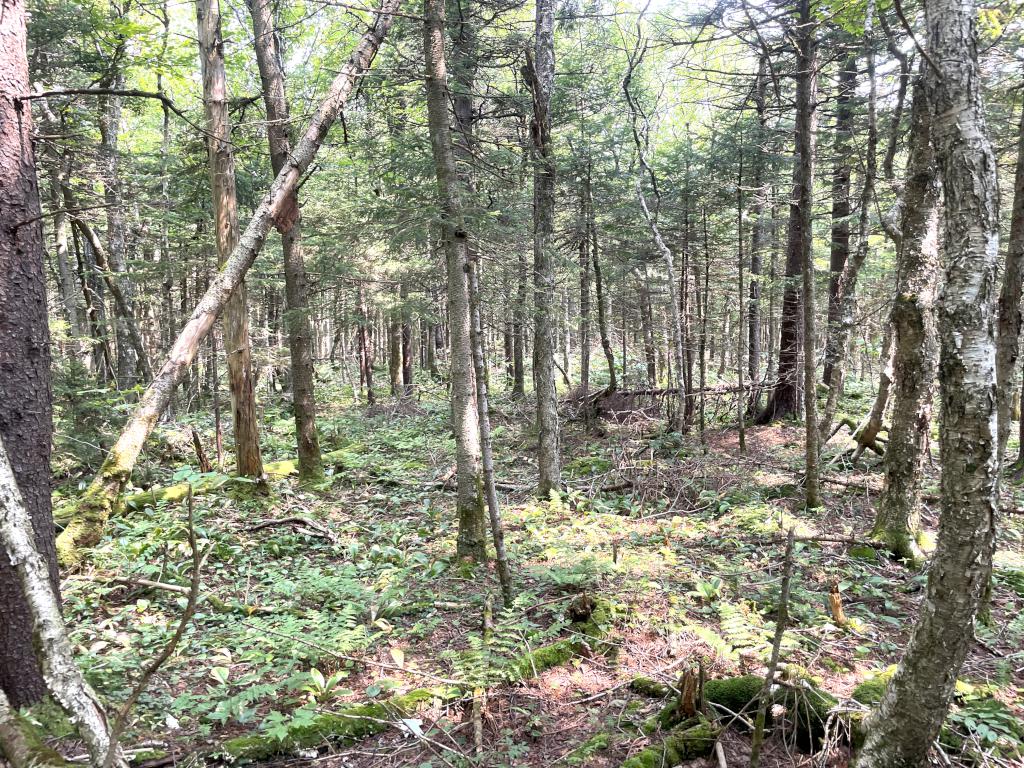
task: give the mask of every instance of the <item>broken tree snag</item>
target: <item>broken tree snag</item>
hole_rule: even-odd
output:
[[[301,178],[310,165],[341,109],[371,63],[392,22],[401,0],[382,0],[380,12],[374,14],[374,21],[334,80],[328,95],[260,203],[222,269],[213,280],[172,347],[167,359],[146,390],[133,415],[90,486],[80,501],[73,519],[58,539],[58,557],[65,566],[77,565],[82,557],[82,549],[93,545],[99,540],[105,524],[130,476],[140,451],[158,419],[168,405],[175,389],[186,373],[199,347],[231,294],[240,283],[261,249],[273,223],[287,222],[287,211]]]

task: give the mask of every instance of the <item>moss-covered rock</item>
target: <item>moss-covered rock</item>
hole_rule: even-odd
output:
[[[756,702],[764,683],[764,677],[752,675],[743,675],[738,677],[705,681],[704,690],[704,700],[710,704],[718,704],[734,713],[749,712],[756,708]]]
[[[457,689],[419,689],[378,702],[347,706],[332,712],[319,714],[311,722],[289,727],[286,736],[279,738],[265,734],[255,734],[233,738],[222,744],[218,755],[228,761],[249,762],[267,759],[276,755],[292,753],[300,749],[317,748],[327,743],[345,743],[357,741],[387,729],[393,721],[413,714],[419,706],[435,699],[449,699],[458,694]]]
[[[702,716],[687,721],[669,732],[661,743],[649,747],[624,762],[621,768],[659,768],[675,766],[686,760],[708,756],[712,751],[721,731],[718,725]]]

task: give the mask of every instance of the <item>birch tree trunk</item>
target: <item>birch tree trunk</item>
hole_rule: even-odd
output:
[[[898,285],[890,320],[893,330],[893,398],[892,423],[884,456],[885,479],[872,534],[885,542],[890,552],[915,564],[923,556],[916,541],[919,531],[919,498],[922,459],[931,421],[933,389],[937,365],[938,343],[936,334],[935,305],[939,284],[938,209],[940,190],[931,142],[928,107],[922,79],[926,73],[922,70],[912,94],[910,143],[897,258]]]
[[[198,35],[207,131],[207,144],[219,269],[223,267],[239,240],[234,154],[231,142],[228,108],[228,97],[221,31],[219,0],[197,0]],[[240,476],[262,478],[263,473],[250,344],[247,293],[243,278],[228,298],[223,311],[223,339],[226,356],[233,417],[236,471]],[[288,203],[294,207],[294,199]]]
[[[261,201],[223,268],[218,271],[173,345],[167,359],[148,387],[128,423],[77,507],[74,518],[58,539],[58,555],[65,564],[75,564],[82,559],[81,549],[96,543],[128,480],[143,445],[189,368],[200,344],[260,251],[272,225],[282,226],[296,214],[293,194],[349,96],[371,64],[392,22],[401,0],[383,0],[380,11],[375,13],[373,22],[333,81],[327,96],[314,115],[309,126],[290,154],[288,160]]]
[[[301,229],[301,215],[297,213],[290,227],[281,230],[287,307],[286,320],[290,356],[299,477],[306,482],[324,477],[317,427],[309,301]],[[291,148],[290,115],[286,95],[282,55],[270,0],[247,0],[253,24],[254,43],[267,114],[267,133],[273,172],[277,175],[285,165]],[[290,204],[298,211],[297,194]]]
[[[941,418],[941,510],[938,539],[918,620],[904,655],[875,712],[869,717],[867,738],[858,764],[861,768],[928,765],[930,751],[944,720],[959,672],[974,634],[974,620],[989,579],[998,509],[999,480],[996,390],[995,281],[998,264],[998,190],[996,164],[985,120],[978,63],[974,4],[957,0],[931,0],[925,7],[930,54],[925,80],[930,105],[932,138],[945,196],[943,254],[945,281],[939,309]]]
[[[21,488],[36,496],[41,491],[49,496],[49,477],[37,485],[39,478],[16,477],[6,447],[11,437],[5,436],[0,444],[0,548],[15,573],[31,619],[29,650],[37,655],[45,687],[77,728],[94,766],[104,765],[110,748],[110,739],[106,717],[97,697],[83,677],[74,660],[72,649],[60,611],[60,606],[53,575],[53,557],[42,554],[36,546],[37,533],[32,511],[27,507]],[[127,765],[115,755],[114,765]],[[8,696],[0,694],[8,702]]]

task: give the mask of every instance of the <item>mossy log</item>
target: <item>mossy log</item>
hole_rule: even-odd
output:
[[[621,768],[660,768],[678,765],[686,760],[703,757],[710,755],[721,732],[720,726],[702,716],[689,720],[672,729],[661,742],[646,748],[623,763]]]
[[[268,759],[276,755],[292,753],[300,749],[317,748],[327,743],[351,743],[384,731],[396,720],[411,716],[421,706],[436,700],[447,701],[461,695],[457,688],[415,689],[408,693],[394,696],[384,701],[346,706],[335,711],[319,714],[311,722],[290,726],[282,738],[265,734],[255,734],[237,737],[222,743],[217,755],[231,762],[249,762]]]
[[[83,557],[83,550],[99,542],[108,519],[127,510],[140,509],[148,505],[154,506],[161,502],[173,504],[185,501],[191,485],[193,496],[211,493],[227,487],[251,487],[252,481],[223,474],[207,474],[190,481],[140,491],[120,497],[112,504],[108,502],[109,494],[92,485],[83,496],[60,505],[54,511],[54,524],[63,530],[57,539],[57,554],[62,567],[78,566]],[[298,474],[297,458],[264,463],[264,472],[268,477],[281,478]],[[115,455],[111,454],[105,462],[97,479],[109,477],[110,483],[124,485],[128,480],[119,481],[121,475]],[[352,445],[323,455],[324,466],[344,467],[352,455]]]
[[[593,598],[593,605],[588,618],[584,621],[574,622],[571,626],[572,635],[540,647],[524,654],[510,666],[509,679],[514,680],[524,680],[535,676],[546,670],[565,663],[573,658],[593,654],[607,655],[612,652],[612,646],[602,642],[612,621],[612,608],[609,602],[601,598]]]

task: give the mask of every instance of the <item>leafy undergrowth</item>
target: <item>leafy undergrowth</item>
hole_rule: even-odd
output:
[[[738,456],[735,430],[708,430],[706,454],[696,436],[665,435],[648,419],[600,423],[587,435],[579,422],[568,424],[564,450],[568,488],[563,495],[542,501],[531,498],[533,440],[527,403],[499,399],[493,423],[508,545],[517,580],[516,604],[493,612],[490,633],[482,630],[491,595],[498,595],[493,568],[454,561],[453,449],[441,393],[432,392],[419,402],[357,408],[344,393],[328,393],[335,410],[321,415],[322,443],[336,458],[324,483],[303,489],[291,478],[276,478],[266,497],[235,487],[195,497],[195,527],[203,553],[202,601],[182,644],[140,700],[125,742],[179,757],[200,752],[213,761],[230,738],[253,734],[285,745],[291,733],[353,703],[383,702],[419,689],[443,690],[411,712],[393,713],[359,741],[304,744],[298,755],[332,766],[616,766],[662,738],[639,727],[665,703],[633,693],[628,684],[639,675],[674,684],[681,672],[699,664],[708,679],[763,672],[774,628],[786,527],[803,534],[856,539],[871,525],[871,483],[878,484],[877,468],[842,474],[845,485],[828,485],[825,508],[807,513],[798,499],[801,428],[778,426],[749,429],[747,457]],[[172,635],[186,596],[138,584],[140,579],[185,587],[192,563],[183,506],[159,502],[116,518],[87,570],[63,581],[66,613],[87,678],[114,707],[126,698],[140,669]],[[784,651],[785,663],[804,670],[852,712],[864,707],[850,700],[854,687],[896,663],[916,613],[925,577],[866,548],[835,542],[799,542]],[[1024,632],[1024,569],[1018,517],[1002,530],[992,611],[964,667],[944,747],[952,758],[1009,763],[1019,758]],[[544,671],[530,653],[575,635],[567,608],[580,593],[601,598],[607,635],[579,645]],[[812,764],[780,727],[769,742],[762,766]],[[728,765],[745,765],[750,743],[739,716],[721,738]],[[267,424],[267,459],[286,458],[292,423],[282,414]],[[72,738],[58,719],[42,707],[32,714],[58,743]],[[844,765],[847,755],[839,726],[820,765]],[[196,479],[188,467],[165,467],[163,481]],[[842,617],[830,605],[830,593],[840,595]]]

